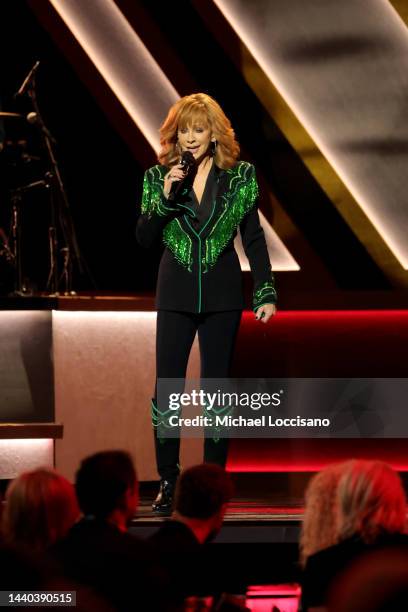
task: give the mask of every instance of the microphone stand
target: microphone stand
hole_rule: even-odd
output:
[[[55,140],[45,125],[40,113],[36,92],[35,74],[34,74],[25,88],[32,102],[36,117],[34,122],[38,127],[42,137],[48,157],[50,170],[46,175],[51,187],[51,222],[49,230],[50,270],[47,282],[46,290],[50,290],[51,295],[59,295],[58,262],[58,243],[57,220],[61,231],[63,243],[61,250],[64,257],[63,273],[61,279],[64,278],[64,295],[75,295],[72,285],[72,261],[77,265],[80,275],[84,275],[86,266],[86,272],[94,287],[95,283],[81,255],[75,231],[67,195],[64,186],[53,146]]]
[[[30,70],[19,89],[14,95],[14,99],[24,94],[25,92],[34,80],[35,78],[36,71],[38,70],[40,63],[41,62],[37,60],[34,65]]]
[[[11,197],[12,209],[12,228],[13,250],[13,263],[15,268],[14,281],[14,290],[13,295],[20,296],[24,296],[28,294],[27,287],[23,285],[22,276],[21,247],[21,236],[20,215],[21,193],[12,193]]]
[[[14,189],[10,192],[12,207],[12,239],[13,243],[12,260],[15,269],[14,278],[14,291],[12,295],[21,297],[30,295],[31,293],[23,280],[22,265],[21,234],[21,223],[20,219],[21,215],[21,207],[22,197],[24,193],[29,191],[38,187],[43,187],[48,188],[49,186],[45,180],[39,180],[19,188]]]

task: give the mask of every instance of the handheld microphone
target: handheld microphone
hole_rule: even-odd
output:
[[[171,188],[168,198],[168,201],[173,202],[178,195],[182,188],[185,180],[191,171],[192,168],[195,167],[196,163],[195,159],[191,151],[184,151],[180,163],[183,167],[183,171],[185,172],[185,176],[182,180],[173,182]]]

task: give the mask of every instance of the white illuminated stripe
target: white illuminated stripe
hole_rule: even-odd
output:
[[[159,151],[159,137],[158,130],[169,109],[180,96],[119,9],[112,0],[92,0],[92,2],[75,0],[49,0],[101,74],[155,151]],[[299,266],[291,256],[265,218],[263,221],[268,247],[274,270],[300,270]],[[249,268],[238,242],[241,264],[244,270]]]
[[[275,35],[279,30],[279,19],[284,20],[285,15],[281,8],[282,4],[263,2],[251,3],[244,0],[213,0],[219,9],[251,53],[254,58],[306,129],[364,212],[404,269],[408,269],[408,246],[405,229],[408,225],[406,198],[400,198],[400,207],[396,211],[395,198],[392,194],[393,177],[385,173],[384,183],[389,187],[389,202],[383,194],[374,194],[365,184],[363,189],[355,173],[356,165],[352,163],[348,166],[341,161],[338,154],[332,150],[321,128],[321,115],[314,109],[301,106],[295,91],[293,74],[289,74],[291,70],[289,66],[283,67],[282,61],[274,56],[277,46],[273,47]],[[369,7],[361,7],[364,12],[376,10],[377,37],[382,43],[381,36],[388,44],[385,53],[397,53],[403,62],[408,55],[408,39],[406,26],[399,18],[389,3],[384,0],[372,0]],[[303,18],[299,10],[299,31],[293,33],[294,38],[300,31],[304,35],[309,25],[307,19]],[[352,27],[361,27],[362,41],[366,41],[367,31],[367,19],[354,23]],[[273,9],[276,29],[268,28],[269,23],[264,12]],[[293,11],[298,7],[308,10],[312,6],[302,1],[302,6],[293,4],[287,5]],[[391,130],[393,114],[398,113],[398,107],[389,112]],[[361,3],[349,3],[351,9],[358,10]],[[337,23],[333,14],[332,18],[334,30],[343,23]],[[395,49],[386,39],[387,35],[395,45]],[[403,80],[403,71],[398,76]],[[402,134],[401,138],[403,142],[406,135]],[[334,8],[339,3],[331,3]],[[376,77],[381,80],[380,73]],[[329,2],[326,8],[330,8]],[[309,85],[311,92],[313,88]]]
[[[51,439],[0,439],[0,478],[5,479],[12,479],[19,475],[20,473],[40,467],[52,467],[54,455],[54,441]]]
[[[49,0],[53,6],[101,74],[107,83],[155,151],[159,151],[159,139],[158,128],[166,116],[169,108],[180,96],[149,52],[119,9],[112,0]]]
[[[106,334],[112,333],[112,329],[104,328],[105,323],[125,323],[126,325],[130,323],[149,323],[156,319],[157,313],[154,311],[60,311],[52,310],[53,323],[61,325],[65,322],[74,322],[75,324],[84,325],[94,324],[102,329],[107,329]]]
[[[300,267],[273,229],[261,211],[259,210],[260,223],[263,228],[269,255],[272,265],[274,271],[299,271]],[[244,271],[249,271],[250,269],[249,263],[244,251],[240,234],[238,233],[234,243],[240,261],[241,269]]]

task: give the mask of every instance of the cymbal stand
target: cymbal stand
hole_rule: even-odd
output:
[[[21,246],[21,227],[20,223],[21,201],[21,193],[15,192],[11,194],[12,212],[12,228],[13,250],[13,258],[15,270],[14,281],[14,295],[23,296],[28,295],[27,288],[24,284],[23,286],[22,273]]]
[[[12,259],[15,270],[14,290],[13,295],[20,296],[27,296],[31,294],[23,279],[22,260],[21,237],[21,207],[23,194],[38,187],[49,187],[49,186],[46,180],[39,180],[19,188],[14,189],[10,191],[10,196],[12,207],[12,255]]]
[[[52,206],[51,215],[52,219],[49,233],[50,253],[50,270],[47,283],[47,289],[58,295],[59,283],[64,278],[65,288],[65,293],[74,294],[72,290],[72,264],[75,263],[81,276],[86,272],[94,287],[95,283],[81,254],[77,240],[69,203],[54,150],[55,140],[45,125],[40,113],[36,95],[35,74],[27,87],[27,92],[32,102],[35,113],[35,122],[41,134],[47,155],[50,169],[47,174],[50,179],[50,185],[52,192],[51,202]],[[62,276],[58,279],[57,261],[59,242],[63,243],[60,251],[63,255],[64,259]]]
[[[58,295],[58,244],[56,227],[55,222],[55,206],[53,202],[54,195],[51,189],[51,222],[48,231],[50,262],[50,268],[48,278],[47,277],[46,290],[52,295]]]

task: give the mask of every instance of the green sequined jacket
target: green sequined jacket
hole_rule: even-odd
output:
[[[242,285],[242,275],[238,257],[234,247],[234,239],[239,229],[254,280],[253,307],[254,312],[264,303],[276,303],[276,292],[263,230],[260,224],[257,207],[258,189],[254,165],[240,161],[232,169],[222,170],[213,164],[199,205],[191,185],[184,188],[175,202],[169,203],[163,193],[164,176],[168,171],[168,167],[157,165],[147,170],[144,177],[141,211],[137,226],[136,234],[139,244],[149,248],[159,236],[166,245],[159,268],[156,297],[156,309],[177,310],[197,313],[215,311],[241,309],[245,308]]]

